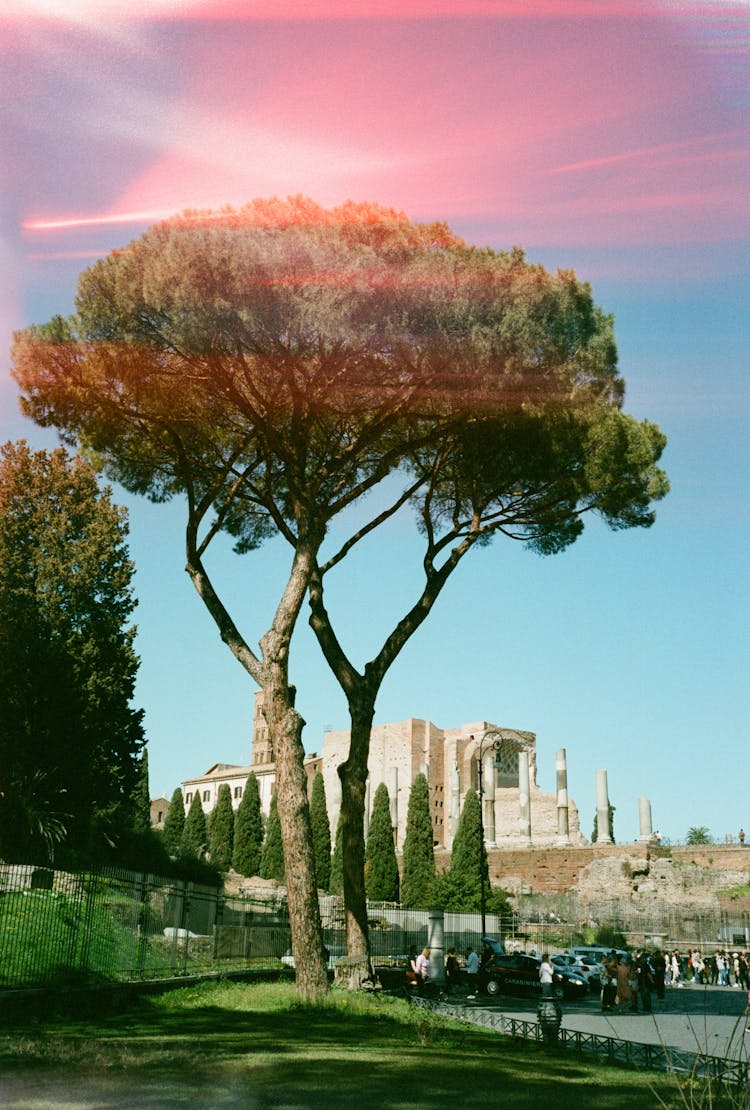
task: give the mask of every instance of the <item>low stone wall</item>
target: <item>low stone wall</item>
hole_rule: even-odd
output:
[[[716,902],[718,890],[739,886],[750,881],[750,849],[737,846],[663,847],[635,842],[624,844],[592,844],[580,847],[568,847],[488,850],[488,858],[491,884],[502,886],[514,893],[541,894],[560,894],[571,891],[634,896],[640,891],[643,895],[678,901],[688,890],[700,900]]]

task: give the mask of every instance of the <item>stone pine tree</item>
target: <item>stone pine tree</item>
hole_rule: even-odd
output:
[[[320,890],[328,891],[330,887],[331,857],[331,843],[330,824],[327,809],[323,773],[317,772],[313,780],[310,809],[317,886]]]
[[[426,908],[431,900],[435,875],[435,868],[432,825],[429,806],[429,788],[425,775],[419,772],[413,783],[408,803],[406,834],[403,847],[401,890],[401,904],[409,908]]]
[[[222,872],[228,871],[232,863],[234,834],[234,813],[232,805],[231,791],[228,783],[222,783],[219,788],[216,805],[212,813],[212,819],[210,827],[209,848],[211,862]]]
[[[343,873],[344,869],[343,860],[343,844],[342,823],[340,817],[337,823],[337,828],[333,853],[331,862],[329,888],[331,893],[340,897],[343,895],[344,884]]]
[[[289,870],[289,912],[299,992],[310,999],[327,990],[303,756],[302,725],[288,673],[291,639],[308,590],[316,636],[348,699],[352,726],[349,756],[340,769],[344,828],[347,946],[369,969],[363,831],[367,754],[376,696],[392,663],[428,615],[452,572],[474,546],[483,546],[496,534],[521,540],[542,554],[561,550],[580,534],[584,512],[599,511],[613,528],[651,524],[650,501],[666,493],[665,476],[654,466],[665,443],[657,428],[622,414],[623,384],[618,375],[611,319],[594,304],[588,287],[567,270],[554,275],[527,261],[522,251],[476,250],[442,224],[416,225],[395,211],[348,203],[330,212],[301,197],[286,202],[256,201],[237,212],[187,213],[154,227],[131,246],[95,263],[79,280],[76,315],[19,333],[12,355],[25,413],[85,448],[127,489],[161,502],[179,494],[185,509],[186,567],[224,642],[261,690],[278,770],[279,809]],[[425,585],[372,660],[358,668],[342,652],[347,636],[330,625],[323,596],[323,579],[363,539],[407,504],[414,504],[425,546],[419,558]],[[244,634],[208,568],[207,548],[224,531],[234,538],[239,554],[254,551],[265,537],[280,535],[290,547],[289,573],[268,630]],[[336,518],[357,503],[355,526],[321,565],[322,546]]]
[[[181,843],[181,854],[202,858],[208,846],[208,834],[207,823],[200,796],[200,792],[196,790],[193,797],[185,822]]]
[[[185,824],[185,811],[183,794],[181,788],[177,787],[174,791],[168,807],[162,831],[162,837],[165,848],[169,855],[175,857],[180,854]]]
[[[271,801],[262,853],[260,869],[260,876],[265,879],[273,879],[279,882],[285,882],[285,869],[284,848],[278,812],[276,791],[274,792]]]
[[[365,877],[367,896],[370,901],[397,902],[399,895],[399,872],[396,858],[388,790],[385,784],[381,782],[375,793],[366,846],[365,863]]]
[[[260,874],[263,839],[263,823],[261,809],[259,785],[256,776],[252,771],[248,777],[235,818],[234,843],[232,866],[236,872],[246,877],[252,877]]]

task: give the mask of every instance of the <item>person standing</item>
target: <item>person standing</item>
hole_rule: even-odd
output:
[[[630,969],[629,964],[626,958],[622,957],[617,966],[617,1000],[618,1004],[624,1007],[631,1006],[633,997],[630,985]]]
[[[664,993],[666,974],[666,960],[661,950],[657,948],[654,953],[651,962],[653,970],[654,983],[657,996],[660,1000],[664,1000]]]
[[[472,999],[476,997],[478,984],[479,968],[479,958],[477,953],[472,947],[468,947],[466,953],[466,962],[467,982],[469,991],[468,998]]]
[[[539,969],[539,976],[541,985],[542,997],[552,997],[553,970],[550,962],[548,953],[543,953],[542,958],[542,962]]]
[[[419,993],[422,994],[429,979],[430,971],[430,951],[429,947],[425,947],[417,957],[416,962],[416,969],[419,980]]]
[[[445,968],[446,990],[450,993],[453,987],[458,985],[460,972],[459,963],[455,951],[455,947],[450,947],[447,952],[445,962]]]

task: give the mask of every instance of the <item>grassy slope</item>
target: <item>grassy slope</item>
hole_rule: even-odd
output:
[[[292,987],[285,984],[246,985],[221,983],[181,989],[156,998],[144,998],[128,1012],[92,1019],[58,1018],[4,1031],[0,1037],[0,1068],[16,1093],[19,1081],[41,1084],[48,1098],[55,1081],[84,1092],[87,1085],[100,1091],[98,1105],[105,1106],[102,1083],[110,1091],[113,1106],[127,1096],[129,1105],[184,1105],[292,1108],[303,1107],[416,1110],[450,1106],[471,1110],[502,1104],[516,1108],[606,1108],[659,1105],[658,1094],[670,1105],[681,1105],[673,1079],[596,1065],[570,1055],[551,1055],[540,1046],[516,1044],[494,1033],[446,1023],[390,997],[367,998],[336,992],[320,1008],[297,1005]]]

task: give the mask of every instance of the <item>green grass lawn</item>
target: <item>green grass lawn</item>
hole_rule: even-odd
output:
[[[335,990],[322,1006],[299,1005],[291,984],[242,984],[221,982],[179,989],[159,996],[143,997],[122,1013],[83,1018],[30,1019],[0,1031],[0,1101],[6,1106],[193,1107],[330,1108],[421,1110],[451,1107],[467,1110],[500,1106],[524,1108],[597,1108],[686,1105],[673,1077],[597,1065],[567,1053],[550,1053],[541,1046],[513,1042],[498,1034],[443,1020],[389,996],[356,996]]]

